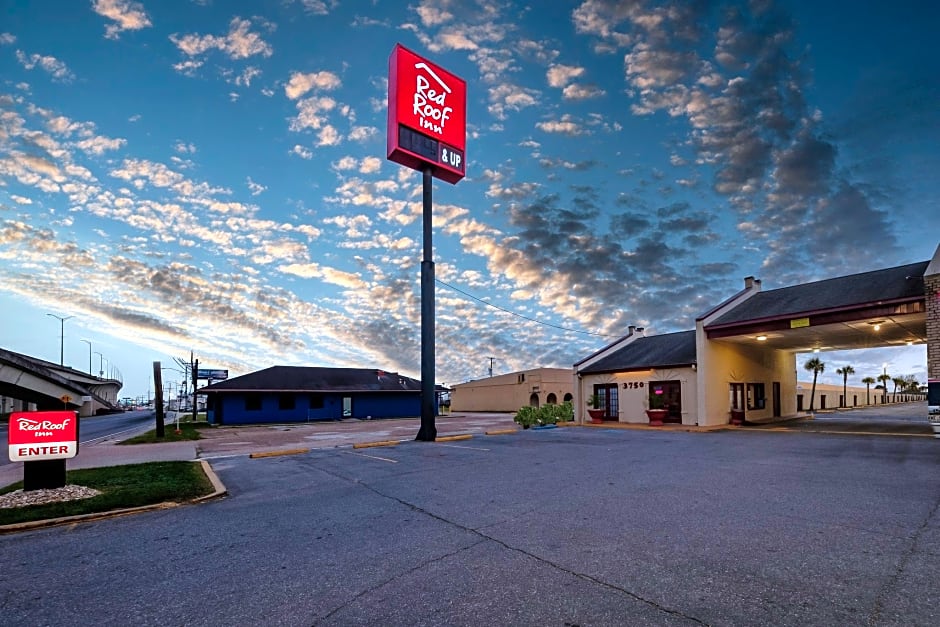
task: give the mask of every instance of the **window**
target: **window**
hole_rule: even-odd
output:
[[[262,406],[262,400],[260,394],[247,394],[245,398],[245,407],[246,411],[260,411]]]
[[[555,394],[553,393],[549,393],[546,399],[546,403],[549,404],[557,404],[557,398]]]
[[[284,393],[279,395],[279,410],[285,411],[286,410],[295,410],[295,394]]]
[[[749,383],[747,386],[747,410],[760,410],[765,408],[766,402],[765,387],[763,383]]]
[[[521,383],[525,382],[525,374],[523,373],[521,373],[517,375],[517,383],[521,384]]]

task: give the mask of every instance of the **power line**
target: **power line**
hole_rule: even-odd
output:
[[[504,308],[481,299],[441,280],[435,278],[435,282],[439,284],[485,305],[519,318],[542,325],[569,332],[600,337],[620,337],[618,336],[605,334],[575,329],[561,326],[535,319]]]

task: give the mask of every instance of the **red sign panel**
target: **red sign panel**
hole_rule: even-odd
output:
[[[389,59],[389,74],[387,156],[389,160],[420,171],[426,165],[432,166],[434,177],[454,184],[466,175],[466,82],[397,43]]]
[[[41,412],[15,412],[10,415],[8,436],[9,458],[11,462],[26,461],[35,461],[74,458],[78,451],[78,414],[74,411],[43,411]]]

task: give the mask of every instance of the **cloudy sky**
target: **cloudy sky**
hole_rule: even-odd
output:
[[[939,10],[935,2],[858,2],[848,12],[838,3],[785,1],[717,2],[426,0],[133,1],[121,0],[28,3],[5,0],[0,35],[0,346],[53,361],[59,360],[61,322],[47,314],[65,317],[65,363],[84,370],[120,370],[126,396],[147,395],[152,361],[197,355],[202,366],[230,369],[234,375],[277,364],[370,367],[420,376],[421,175],[385,160],[387,60],[399,42],[468,81],[467,177],[456,185],[434,183],[438,381],[450,384],[485,375],[493,356],[495,373],[540,366],[568,366],[638,325],[652,333],[691,329],[696,316],[741,288],[746,275],[761,277],[765,289],[929,259],[940,241]],[[859,378],[882,371],[926,377],[922,347],[826,355],[828,377],[841,363],[853,363]]]

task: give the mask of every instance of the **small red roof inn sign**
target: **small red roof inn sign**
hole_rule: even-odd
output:
[[[74,411],[43,411],[41,412],[15,412],[10,415],[8,435],[9,457],[11,462],[25,462],[74,458],[78,451],[78,414]]]
[[[464,178],[466,170],[466,82],[397,43],[389,59],[388,127],[387,132],[387,159],[419,171],[426,165],[432,166],[433,176],[453,184]]]

